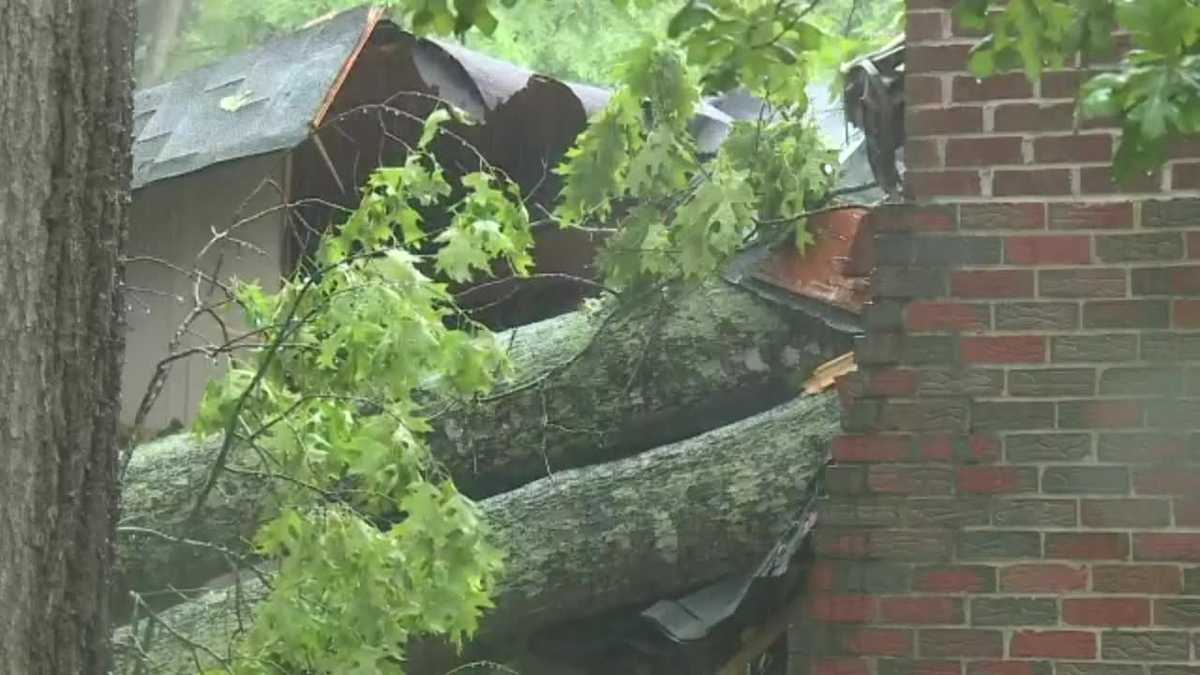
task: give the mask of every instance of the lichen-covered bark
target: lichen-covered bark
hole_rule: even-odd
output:
[[[434,452],[467,494],[481,499],[563,470],[629,456],[733,422],[787,399],[798,390],[797,385],[816,365],[847,348],[847,337],[719,280],[668,302],[643,304],[632,314],[605,322],[602,314],[577,312],[501,334],[513,361],[515,376],[492,399],[448,410],[438,418],[432,442]],[[268,491],[259,482],[227,474],[199,522],[187,522],[196,492],[206,478],[216,447],[178,436],[136,449],[124,485],[124,522],[182,538],[209,541],[241,552],[258,526]],[[227,557],[213,550],[182,546],[150,536],[122,536],[122,588],[154,593],[168,587],[191,588],[229,569]]]
[[[480,503],[497,543],[506,551],[506,567],[494,609],[485,616],[480,639],[471,650],[471,657],[499,659],[520,651],[527,636],[549,625],[624,607],[643,607],[731,573],[752,568],[806,502],[838,426],[838,408],[833,394],[798,399],[706,434],[614,462],[564,471]],[[160,616],[183,633],[221,654],[237,624],[234,587],[227,587],[166,611]],[[190,648],[160,631],[148,650],[156,673],[182,673],[194,668]],[[411,665],[412,674],[445,673],[441,650],[414,645],[423,658]],[[239,587],[245,601],[244,622],[262,588],[249,579]],[[117,642],[128,645],[131,633],[123,628]]]
[[[0,559],[0,674],[65,675],[106,672],[109,652],[108,590],[116,512],[116,428],[123,343],[118,256],[127,224],[130,173],[132,0],[5,0],[0,3]]]

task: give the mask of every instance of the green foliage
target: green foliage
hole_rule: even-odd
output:
[[[462,329],[449,327],[458,310],[446,285],[427,275],[464,279],[502,259],[519,273],[527,266],[532,242],[529,219],[512,186],[500,178],[478,172],[462,179],[465,196],[450,204],[450,188],[433,156],[417,151],[402,166],[380,169],[371,176],[359,208],[319,249],[314,273],[286,282],[278,293],[267,295],[255,284],[241,284],[238,297],[250,326],[265,345],[208,388],[196,426],[198,433],[223,431],[254,447],[265,470],[287,478],[280,492],[281,514],[262,528],[257,541],[261,554],[283,561],[274,588],[246,642],[240,673],[268,672],[267,662],[318,673],[401,673],[406,640],[416,635],[445,635],[459,643],[473,632],[495,581],[499,560],[474,507],[438,472],[423,438],[429,429],[428,410],[418,400],[447,400],[481,394],[504,372],[504,353],[488,330],[465,321]],[[454,215],[448,228],[434,236],[438,252],[427,259],[419,253],[426,237],[417,208],[441,204]],[[436,129],[440,115],[426,127]]]
[[[494,336],[459,310],[449,284],[475,281],[501,267],[523,276],[532,270],[533,227],[517,186],[487,169],[450,180],[430,148],[453,111],[434,112],[403,164],[378,168],[367,180],[359,207],[325,237],[306,271],[269,295],[254,283],[239,283],[237,296],[259,348],[240,352],[225,376],[209,385],[196,426],[198,433],[224,432],[227,445],[252,449],[253,469],[278,477],[279,516],[261,528],[256,542],[262,555],[280,562],[273,588],[242,645],[235,672],[402,673],[407,642],[415,637],[440,636],[460,645],[474,634],[499,577],[501,556],[473,504],[458,493],[432,457],[426,440],[435,406],[484,394],[507,372],[507,361]],[[848,43],[822,23],[809,2],[761,0],[631,4],[618,1],[604,12],[663,17],[662,32],[631,30],[627,54],[612,72],[620,84],[606,109],[594,119],[558,168],[564,188],[548,224],[593,230],[606,236],[599,263],[608,286],[628,291],[663,290],[710,275],[732,254],[752,241],[772,243],[791,234],[799,247],[808,243],[804,213],[826,199],[835,153],[823,148],[808,119],[805,87],[813,73],[837,59]],[[534,11],[535,1],[504,7],[482,0],[390,0],[393,10],[416,29],[448,34],[478,28],[500,40],[510,12]],[[771,104],[758,121],[739,123],[713,157],[700,157],[690,130],[702,93],[737,86],[758,94]],[[311,14],[338,8],[354,0],[274,0],[260,4],[207,0],[210,19],[234,13],[251,32],[294,27]],[[436,232],[420,215],[432,211],[450,215]],[[189,35],[202,42],[206,24],[200,21]]]
[[[1003,12],[989,17],[985,0],[963,0],[956,11],[967,25],[990,28],[991,34],[973,54],[971,66],[981,76],[994,71],[1022,67],[1034,79],[1044,67],[1057,67],[1079,52],[1088,57],[1112,55],[1112,34],[1117,28],[1130,32],[1134,46],[1116,71],[1096,76],[1082,86],[1078,112],[1085,119],[1105,118],[1119,120],[1123,132],[1113,165],[1117,178],[1123,180],[1159,166],[1166,158],[1166,149],[1171,137],[1200,132],[1200,8],[1194,0],[1011,0]]]

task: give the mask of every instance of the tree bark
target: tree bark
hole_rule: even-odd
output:
[[[527,638],[552,625],[622,608],[634,612],[662,598],[673,597],[732,573],[751,570],[813,493],[816,476],[826,461],[829,444],[838,427],[838,406],[832,393],[798,399],[709,433],[614,462],[564,471],[480,503],[496,542],[506,550],[506,565],[494,609],[487,613],[470,658],[503,659],[522,652]],[[237,628],[239,608],[243,624],[251,619],[253,602],[262,597],[262,587],[246,575],[241,582],[161,613],[160,620],[220,656]],[[193,656],[212,662],[211,657],[158,630],[158,637],[145,648],[156,673],[193,672]],[[442,673],[449,664],[439,645],[413,645],[412,674]],[[129,668],[132,664],[131,632],[127,627],[117,634]],[[141,636],[147,624],[134,627]]]
[[[37,674],[103,673],[109,666],[109,582],[112,562],[117,491],[115,476],[117,416],[123,336],[118,257],[128,218],[130,169],[133,8],[131,0],[6,0],[0,6],[0,213],[0,386],[0,626],[0,673]]]
[[[814,367],[849,346],[848,337],[721,281],[693,292],[665,307],[654,303],[627,317],[605,321],[601,315],[577,312],[501,334],[515,365],[516,378],[491,400],[449,410],[439,418],[431,441],[435,455],[466,493],[477,499],[500,493],[555,472],[632,455],[736,421],[792,397],[799,389],[798,384]],[[252,477],[225,474],[200,521],[188,522],[195,494],[207,477],[217,447],[178,436],[138,447],[132,459],[123,490],[125,523],[154,529],[172,537],[208,541],[239,552],[263,520],[267,487]],[[179,545],[155,536],[139,535],[122,537],[121,565],[124,582],[118,586],[145,593],[175,587],[193,587],[229,570],[230,561],[218,550]]]

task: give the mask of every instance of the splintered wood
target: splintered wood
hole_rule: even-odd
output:
[[[855,361],[853,352],[848,352],[817,367],[805,383],[805,393],[809,395],[817,394],[827,390],[835,384],[838,378],[857,371],[857,365]]]

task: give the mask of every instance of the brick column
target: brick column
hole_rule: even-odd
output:
[[[791,627],[792,671],[838,675],[1200,675],[1200,334],[1200,143],[1180,143],[1168,167],[1121,190],[1108,178],[1115,131],[1100,124],[1073,130],[1073,99],[1082,72],[1053,71],[1032,85],[1019,73],[977,82],[964,68],[971,37],[956,30],[949,11],[953,0],[908,0],[906,184],[912,204],[879,209],[872,215],[878,261],[865,335],[855,349],[861,372],[843,381],[845,434],[835,442],[806,605]]]

